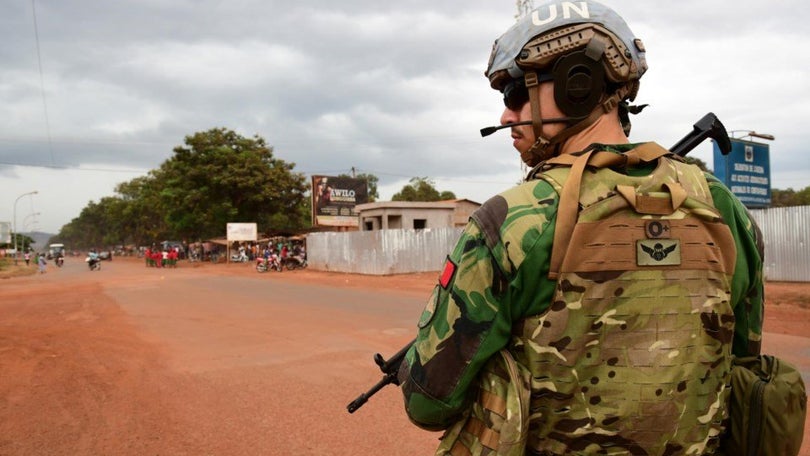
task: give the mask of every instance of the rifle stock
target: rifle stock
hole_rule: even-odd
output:
[[[712,139],[717,142],[722,154],[727,155],[731,150],[731,144],[726,129],[714,113],[709,112],[693,125],[693,130],[669,149],[674,154],[683,157],[685,156],[698,145],[708,138]]]

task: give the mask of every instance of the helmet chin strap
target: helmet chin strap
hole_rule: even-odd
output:
[[[521,158],[527,166],[532,167],[559,154],[560,146],[568,139],[591,125],[603,115],[615,109],[619,102],[625,98],[631,93],[633,85],[629,83],[619,88],[616,92],[609,96],[603,94],[602,99],[587,117],[570,117],[564,118],[569,126],[550,138],[546,138],[542,133],[543,121],[541,114],[540,86],[536,72],[526,72],[525,80],[531,106],[532,126],[536,141],[527,151],[521,153]]]
[[[526,151],[521,153],[521,158],[529,167],[533,167],[540,162],[548,159],[557,154],[558,142],[552,142],[553,138],[549,139],[545,138],[542,131],[543,127],[543,120],[541,115],[540,92],[540,85],[538,76],[536,72],[526,72],[524,76],[525,84],[528,92],[531,109],[532,123],[532,127],[536,140],[532,146]]]
[[[535,135],[537,139],[529,149],[520,153],[522,161],[528,166],[532,167],[557,155],[558,144],[554,144],[545,138]]]

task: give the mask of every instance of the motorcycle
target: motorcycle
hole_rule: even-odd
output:
[[[85,261],[88,265],[88,266],[91,271],[96,270],[100,270],[101,268],[101,262],[100,258],[92,258],[88,256],[89,257],[86,257]]]
[[[55,258],[55,263],[58,267],[62,267],[64,263],[64,257],[60,256],[59,256]]]
[[[276,256],[272,256],[267,260],[261,257],[257,259],[256,266],[256,270],[261,273],[266,272],[269,270],[275,270],[278,272],[282,272],[282,266],[277,257]]]
[[[307,267],[307,263],[305,255],[299,256],[290,256],[282,260],[282,265],[289,270],[303,269]]]
[[[236,254],[232,254],[230,258],[231,262],[238,262],[236,263],[243,262],[248,262],[249,260],[248,256],[243,252],[241,252]]]

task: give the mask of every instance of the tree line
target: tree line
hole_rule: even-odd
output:
[[[117,245],[147,245],[164,240],[182,240],[193,242],[222,236],[228,222],[256,222],[258,226],[269,230],[292,231],[307,227],[309,222],[308,185],[305,175],[294,171],[294,164],[274,157],[273,151],[260,136],[248,138],[223,128],[215,128],[185,137],[184,146],[174,147],[172,156],[146,175],[116,185],[114,196],[105,197],[84,207],[78,216],[64,226],[51,242],[61,242],[71,246],[88,248]]]
[[[121,245],[147,245],[164,240],[177,240],[191,242],[222,237],[227,223],[257,223],[260,232],[267,234],[300,232],[311,228],[311,202],[309,197],[310,185],[305,175],[294,171],[295,164],[274,157],[273,150],[259,135],[248,138],[224,128],[214,128],[184,137],[184,146],[174,147],[172,156],[146,175],[118,184],[113,195],[89,202],[50,242],[61,242],[74,248],[88,248]],[[438,192],[429,178],[413,178],[394,198],[401,201],[432,201],[455,198],[452,192]],[[367,181],[370,201],[378,199],[377,176],[365,173],[352,176]],[[350,177],[343,173],[338,177]]]

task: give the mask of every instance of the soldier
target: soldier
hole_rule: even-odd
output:
[[[492,88],[502,91],[506,107],[499,122],[510,129],[514,146],[531,169],[524,183],[488,200],[472,217],[448,260],[418,323],[418,335],[399,372],[407,414],[416,425],[429,430],[446,430],[436,454],[545,454],[712,454],[718,449],[726,415],[731,355],[754,355],[760,352],[763,299],[761,235],[743,205],[720,182],[653,143],[630,144],[623,123],[647,66],[644,47],[617,13],[594,1],[549,1],[518,22],[495,42],[486,73]]]

